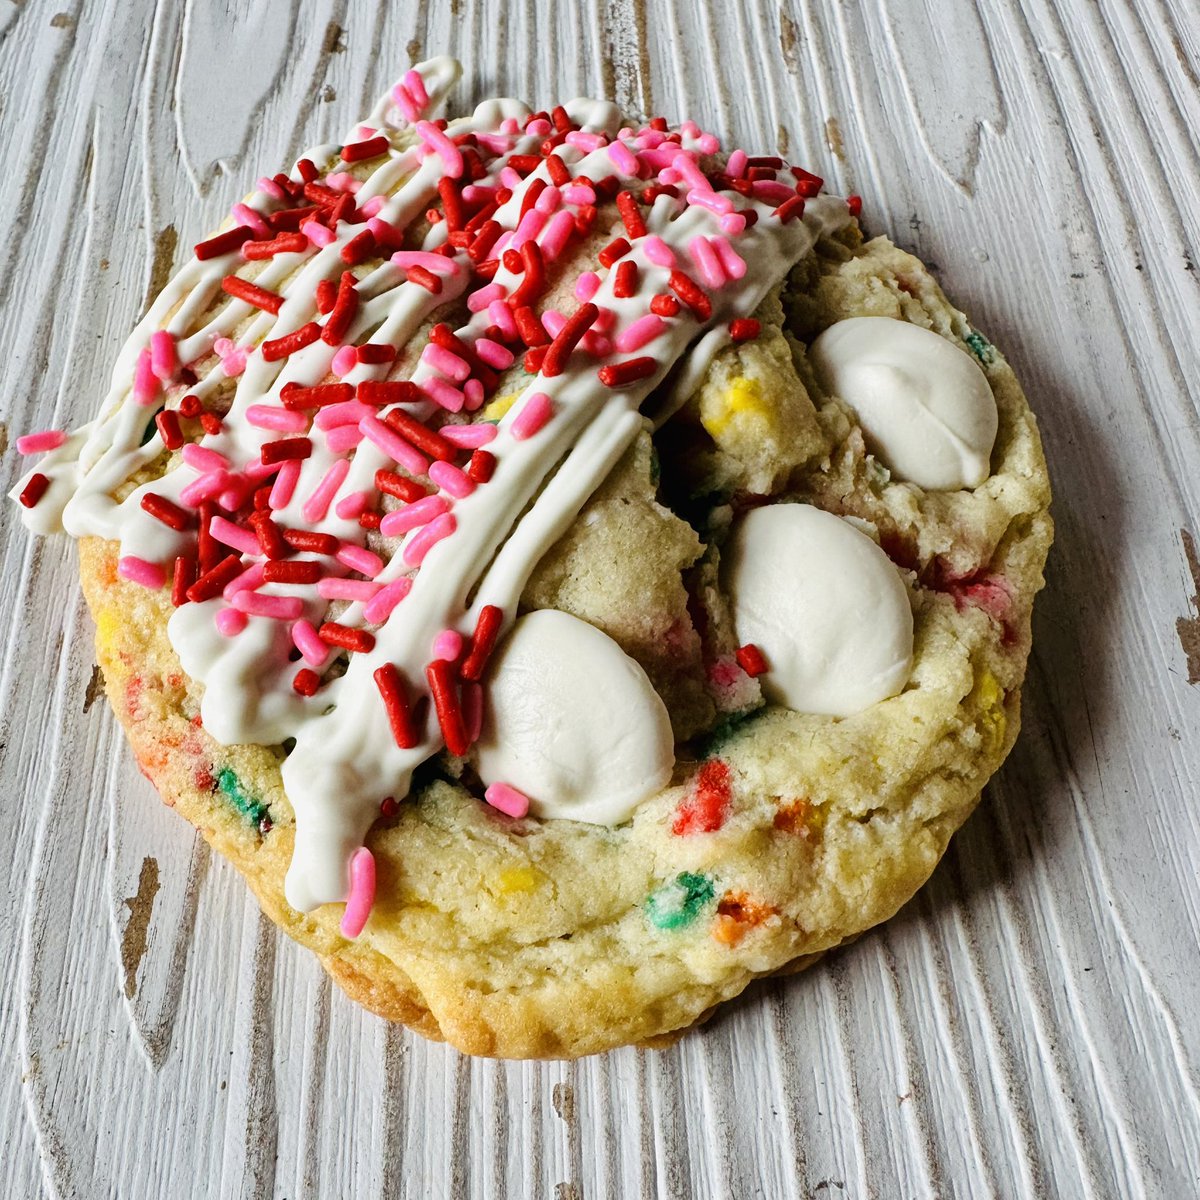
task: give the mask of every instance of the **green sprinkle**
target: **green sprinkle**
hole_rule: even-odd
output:
[[[994,360],[994,351],[992,346],[983,335],[976,331],[972,331],[964,338],[967,344],[981,363],[989,366]]]
[[[155,419],[152,418],[144,429],[140,442],[140,446],[145,446],[157,432],[157,425]]]
[[[675,879],[664,884],[649,895],[646,902],[646,910],[649,921],[658,929],[669,930],[682,928],[690,924],[714,897],[714,889],[712,876],[682,871]]]
[[[235,809],[253,823],[258,825],[268,812],[268,806],[246,791],[244,787],[232,769],[225,767],[219,773],[216,780],[218,789],[227,797]]]
[[[707,736],[699,744],[699,754],[704,758],[719,756],[720,752],[750,719],[762,711],[762,704],[755,707],[731,713],[719,719]]]

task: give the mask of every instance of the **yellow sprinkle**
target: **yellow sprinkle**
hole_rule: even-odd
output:
[[[496,421],[503,417],[509,410],[520,396],[521,392],[515,392],[495,399],[485,407],[481,414],[482,419],[488,421]]]
[[[117,613],[110,609],[103,609],[97,619],[97,643],[106,649],[110,648],[116,636],[120,623]]]
[[[728,427],[734,416],[740,413],[751,414],[767,422],[771,421],[773,415],[771,408],[764,400],[760,383],[756,378],[740,376],[732,380],[726,392],[720,398],[719,407],[716,412],[707,411],[710,405],[702,404],[701,422],[713,438],[719,438]]]
[[[994,751],[1002,744],[1005,736],[1007,717],[1004,707],[1004,691],[990,671],[985,671],[977,686],[977,696],[982,709],[980,721],[980,727],[988,743],[988,749]]]
[[[499,893],[529,892],[537,888],[542,873],[535,868],[527,866],[505,868],[498,877],[498,889]]]

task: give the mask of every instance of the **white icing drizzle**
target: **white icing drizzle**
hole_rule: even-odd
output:
[[[204,685],[203,726],[221,744],[295,742],[281,772],[296,818],[295,850],[286,881],[286,899],[299,911],[347,898],[348,865],[387,796],[403,797],[414,769],[444,744],[431,704],[414,748],[397,747],[372,675],[390,662],[419,694],[434,637],[449,627],[469,637],[482,607],[494,604],[511,623],[528,576],[647,422],[639,406],[679,363],[657,421],[665,420],[694,389],[734,318],[746,317],[817,238],[849,220],[845,202],[826,195],[809,199],[801,217],[784,221],[772,215],[778,201],[737,196],[739,208],[757,213],[758,224],[730,238],[746,268],[741,276],[708,289],[712,314],[702,322],[684,307],[643,350],[599,356],[577,351],[561,375],[533,375],[486,448],[497,460],[492,480],[451,501],[456,530],[430,548],[415,574],[402,555],[417,530],[399,541],[375,582],[412,575],[411,591],[376,631],[373,650],[350,654],[344,673],[307,698],[294,691],[290,622],[252,614],[235,637],[218,632],[214,617],[226,605],[220,598],[185,604],[169,620],[168,634],[186,672]],[[237,333],[247,361],[220,429],[197,444],[228,459],[235,491],[271,474],[257,466],[262,446],[286,435],[250,423],[250,406],[279,406],[286,386],[314,386],[328,379],[338,348],[319,340],[273,363],[256,347],[323,319],[316,309],[316,285],[347,270],[340,251],[368,226],[340,222],[329,245],[267,258],[252,281],[284,298],[276,316],[236,299],[208,311],[223,295],[220,281],[243,265],[238,249],[208,260],[191,259],[164,289],[120,352],[100,414],[37,464],[50,486],[38,504],[21,512],[32,530],[120,540],[122,555],[162,564],[184,551],[193,535],[177,533],[140,507],[147,492],[176,501],[201,476],[177,454],[163,475],[117,499],[112,495],[165,451],[158,433],[141,442],[159,403],[174,409],[185,392],[206,399],[228,384],[222,362],[212,363],[213,343]],[[389,92],[346,142],[386,133],[388,154],[354,193],[356,205],[377,201],[379,219],[405,230],[434,202],[445,164],[401,118]],[[433,295],[388,260],[356,281],[360,306],[341,342],[350,347],[367,339],[404,351],[433,312],[474,286],[461,253],[447,259],[441,294]],[[315,435],[290,501],[271,514],[282,527],[311,529],[362,547],[367,536],[354,515],[338,516],[336,503],[317,521],[304,518],[305,502],[336,460],[350,459],[338,496],[373,492],[377,469],[395,469],[395,460],[368,439],[340,452]],[[482,103],[471,117],[449,122],[447,136],[475,133],[484,145],[505,145],[478,184],[494,187],[508,155],[535,155],[547,135],[522,129],[530,110],[515,100]],[[693,239],[720,235],[719,216],[702,205],[664,196],[641,210],[650,235],[670,249],[678,267],[696,279]],[[671,272],[639,237],[621,261],[637,264],[638,284],[632,297],[614,296],[615,270],[605,274],[592,301],[612,314],[610,338],[645,316],[648,296],[668,292]],[[130,384],[155,331],[172,333],[180,365],[209,367],[188,387],[177,377],[151,407],[137,402]],[[564,107],[579,130],[639,147],[611,103],[578,99]],[[597,181],[619,172],[608,146],[562,144],[556,152],[572,174]],[[263,597],[298,597],[304,618],[319,626],[330,606],[314,585],[264,583],[256,589]],[[596,379],[599,365],[652,354],[654,373],[616,390]],[[545,163],[519,181],[509,178],[512,195],[493,215],[506,232],[516,228],[528,190],[549,177]],[[416,67],[434,110],[458,77],[459,65],[444,57]],[[513,433],[525,405],[539,393],[552,403],[552,419],[524,440]],[[395,365],[357,363],[343,378],[349,385],[389,378]],[[455,332],[468,345],[485,336],[493,322],[485,307]],[[693,159],[711,151],[710,139],[685,124],[681,144]],[[268,187],[252,193],[245,205],[267,216],[281,204]],[[336,619],[348,627],[365,625],[363,603],[353,601]],[[335,158],[341,147],[317,146],[302,157],[319,166]],[[410,378],[422,386],[443,377],[422,358]],[[521,280],[501,265],[491,281],[511,293]],[[447,239],[445,221],[431,226],[424,247],[431,251]],[[403,409],[422,421],[438,411],[432,399]],[[350,566],[321,560],[327,574],[350,574]]]

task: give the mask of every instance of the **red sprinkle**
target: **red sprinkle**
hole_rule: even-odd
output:
[[[180,398],[178,406],[179,415],[185,418],[192,419],[198,416],[202,407],[199,397],[192,393],[188,393]]]
[[[229,295],[247,302],[273,314],[278,314],[283,302],[283,297],[274,292],[264,289],[249,281],[233,274],[223,277],[221,288]]]
[[[200,602],[214,598],[222,592],[226,585],[233,581],[241,572],[242,566],[241,556],[236,553],[231,553],[212,568],[202,574],[186,590],[187,600],[194,602]]]
[[[328,644],[355,652],[369,653],[375,646],[375,636],[366,630],[348,627],[335,622],[324,622],[318,630],[318,636]]]
[[[429,495],[429,490],[418,482],[382,468],[376,471],[375,480],[375,486],[377,490],[396,497],[407,503],[412,503]]]
[[[782,223],[786,223],[794,218],[803,216],[805,205],[805,199],[800,196],[793,196],[781,204],[772,214]]]
[[[309,668],[301,668],[294,677],[292,684],[293,688],[298,694],[308,697],[315,695],[320,685],[320,678],[317,673]]]
[[[523,218],[534,206],[548,185],[545,179],[539,178],[532,181],[526,191],[519,210],[519,216]]]
[[[658,361],[651,356],[643,356],[618,363],[607,364],[598,371],[598,377],[605,386],[611,388],[621,387],[653,375],[659,367]]]
[[[439,723],[447,749],[455,756],[465,755],[470,746],[454,674],[455,669],[452,663],[438,659],[426,665],[426,673]]]
[[[401,381],[364,381],[358,385],[356,398],[362,402],[375,407],[381,407],[404,403],[416,403],[426,398],[416,384],[409,380]]]
[[[415,283],[436,296],[442,292],[442,282],[439,276],[434,274],[423,267],[414,265],[404,269],[407,281]]]
[[[167,526],[181,532],[191,527],[194,523],[194,515],[163,496],[151,492],[144,494],[141,500],[142,509]]]
[[[457,232],[463,228],[464,218],[461,197],[455,181],[447,176],[439,178],[438,190],[442,203],[448,230]]]
[[[281,532],[284,542],[293,549],[333,557],[340,548],[340,541],[332,535],[310,530],[298,530],[286,529]]]
[[[551,153],[545,159],[547,168],[551,181],[555,186],[562,187],[568,185],[571,180],[571,174],[565,163],[559,155]]]
[[[673,270],[669,278],[669,286],[683,303],[701,320],[708,320],[712,314],[712,307],[710,298],[690,276],[680,270]]]
[[[736,344],[757,338],[761,332],[761,326],[759,320],[752,318],[738,318],[730,323],[729,328],[730,336]]]
[[[391,663],[386,663],[374,672],[375,682],[382,698],[394,739],[400,749],[410,749],[419,744],[409,698],[397,668]]]
[[[862,207],[862,199],[860,195],[855,194],[847,197],[847,206],[849,213],[852,217],[857,218],[861,215]]]
[[[309,322],[298,329],[279,338],[263,342],[260,347],[263,359],[267,361],[276,361],[284,358],[313,343],[319,339],[322,328],[314,322]]]
[[[360,264],[376,254],[378,245],[375,235],[369,228],[362,231],[341,248],[340,255],[342,261],[351,266]]]
[[[269,560],[275,560],[287,557],[292,552],[279,527],[265,510],[256,511],[249,519],[254,528],[264,553]]]
[[[472,682],[478,682],[482,677],[495,646],[502,623],[503,615],[501,608],[491,605],[486,605],[480,611],[472,638],[469,651],[460,668],[460,674],[463,679]]]
[[[302,411],[353,400],[355,392],[354,386],[346,383],[328,384],[304,387],[291,383],[284,386],[280,395],[283,406],[291,411]]]
[[[296,166],[301,178],[306,184],[315,181],[319,176],[319,172],[315,165],[308,158],[303,158],[297,162]]]
[[[664,317],[673,317],[678,315],[680,311],[680,304],[674,297],[661,294],[657,294],[651,299],[649,307],[654,314]]]
[[[492,477],[497,461],[495,455],[485,449],[477,449],[473,453],[467,465],[466,472],[469,478],[476,483],[487,483]]]
[[[198,551],[198,561],[200,574],[210,570],[219,564],[226,555],[226,548],[211,535],[210,522],[215,513],[215,505],[210,501],[202,501],[198,507],[199,518]]]
[[[535,374],[541,369],[549,346],[538,346],[527,351],[523,358],[523,366],[526,373]]]
[[[323,572],[320,564],[310,560],[275,560],[264,563],[263,574],[264,582],[290,584],[315,584],[322,576]]]
[[[380,364],[394,360],[397,354],[396,348],[390,345],[382,343],[365,343],[357,347],[357,361],[364,364],[375,365]]]
[[[296,232],[285,232],[272,239],[259,241],[247,241],[242,247],[242,254],[248,260],[257,260],[270,258],[277,254],[288,252],[295,253],[304,251],[309,245],[306,235]]]
[[[598,255],[598,261],[607,269],[629,252],[631,248],[630,244],[626,239],[618,237],[606,246]]]
[[[196,561],[192,556],[176,556],[173,573],[171,601],[174,607],[180,607],[188,602],[187,592],[196,579]]]
[[[388,138],[381,135],[363,141],[342,146],[340,157],[344,162],[353,163],[384,154],[389,148]]]
[[[340,345],[359,307],[359,295],[356,289],[356,278],[350,270],[342,273],[333,306],[322,329],[321,338],[326,344],[333,346]]]
[[[636,264],[631,260],[626,260],[618,263],[614,276],[613,289],[613,295],[617,298],[629,298],[636,294],[637,286],[638,270]]]
[[[751,643],[740,647],[735,651],[735,656],[742,669],[752,678],[763,674],[769,669],[766,661],[758,647]]]
[[[616,204],[629,237],[634,240],[646,236],[647,230],[637,202],[631,192],[626,190],[618,193],[616,197]]]
[[[515,314],[519,307],[530,304],[543,290],[546,282],[544,261],[540,247],[535,241],[529,240],[522,245],[520,251],[524,264],[524,270],[521,283],[508,299],[508,304]]]
[[[599,311],[595,304],[589,302],[580,306],[568,319],[550,345],[541,366],[541,373],[547,377],[555,377],[563,373],[570,355],[584,335],[598,317]]]
[[[272,465],[279,462],[308,459],[312,452],[312,442],[307,436],[274,440],[263,444],[260,455],[263,465]]]
[[[401,410],[392,410],[382,418],[383,422],[411,444],[431,457],[442,461],[451,462],[458,454],[458,449],[435,431]]]
[[[365,529],[374,530],[380,527],[382,519],[382,514],[377,511],[368,509],[359,514],[358,521],[360,527]]]
[[[720,829],[728,817],[731,799],[730,771],[726,763],[718,759],[711,759],[702,764],[697,775],[692,793],[679,805],[672,822],[672,833],[678,836],[713,832]]]
[[[513,319],[522,340],[528,348],[533,348],[550,344],[551,338],[530,307],[523,306],[516,309],[513,313]]]
[[[200,412],[199,421],[205,433],[215,436],[221,432],[222,426],[222,421],[216,414],[208,411]]]
[[[155,419],[157,427],[165,447],[171,451],[179,450],[185,442],[180,428],[178,415],[175,411],[164,409],[157,414]]]
[[[32,475],[19,496],[19,501],[25,508],[32,508],[41,500],[49,486],[50,481],[47,476],[39,472]]]
[[[227,254],[239,248],[253,236],[253,232],[248,226],[237,226],[194,246],[194,252],[198,260],[204,261]]]

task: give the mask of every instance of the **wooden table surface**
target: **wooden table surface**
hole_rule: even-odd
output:
[[[0,912],[0,1179],[5,1197],[675,1197],[1188,1197],[1200,1194],[1200,828],[1197,784],[1200,729],[1200,560],[1188,532],[1200,526],[1200,151],[1200,25],[1195,0],[498,0],[378,4],[363,0],[50,0],[0,0],[0,417],[11,433],[88,418],[118,345],[167,271],[260,175],[347,126],[414,60],[446,51],[466,64],[455,107],[498,93],[546,103],[590,92],[788,155],[865,199],[865,221],[936,266],[950,294],[1010,357],[1039,415],[1054,478],[1058,535],[1037,614],[1022,739],[926,890],[892,922],[800,977],[762,984],[667,1053],[627,1050],[573,1064],[475,1062],[366,1015],[333,989],[313,959],[267,924],[232,869],[215,859],[139,776],[93,679],[91,637],[69,542],[26,537],[10,504],[0,509],[0,614],[10,634],[0,660],[0,861],[6,880]],[[16,455],[4,454],[3,487],[17,478]]]

